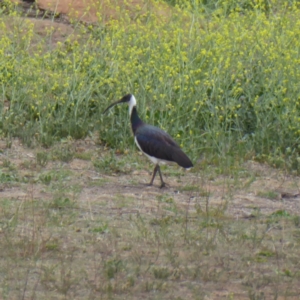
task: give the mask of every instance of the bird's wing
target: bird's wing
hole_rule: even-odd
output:
[[[189,168],[193,166],[192,163],[185,153],[181,150],[178,144],[173,140],[169,134],[158,128],[150,125],[146,125],[141,127],[136,130],[135,136],[138,143],[143,152],[150,156],[160,159],[168,161],[173,161],[177,163],[181,166],[185,168]]]

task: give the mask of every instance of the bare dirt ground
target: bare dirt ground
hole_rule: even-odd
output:
[[[236,178],[226,178],[226,175],[220,175],[210,180],[207,174],[203,177],[202,171],[196,173],[180,171],[178,166],[170,165],[165,167],[166,176],[167,188],[159,189],[160,181],[158,175],[155,180],[155,184],[151,187],[147,186],[152,176],[153,165],[137,151],[129,155],[119,156],[121,160],[136,160],[139,166],[137,170],[132,166],[120,165],[114,174],[114,165],[109,172],[110,164],[108,160],[105,166],[106,170],[96,170],[93,164],[93,160],[102,160],[109,155],[108,150],[96,145],[95,141],[88,138],[86,140],[69,142],[66,150],[63,145],[60,150],[52,149],[29,149],[23,146],[19,140],[14,140],[8,149],[5,141],[1,142],[2,150],[1,159],[3,167],[7,161],[16,169],[19,176],[37,181],[38,176],[44,172],[59,170],[71,171],[69,181],[82,188],[79,197],[79,202],[93,204],[99,202],[109,202],[115,195],[124,195],[137,199],[141,206],[134,209],[140,213],[150,213],[157,208],[157,197],[169,195],[176,198],[178,205],[189,206],[189,210],[199,194],[197,187],[205,194],[214,194],[209,204],[218,206],[222,204],[230,191],[234,191],[231,202],[226,210],[235,218],[245,218],[250,217],[254,207],[258,209],[264,214],[269,214],[278,210],[285,210],[290,213],[300,212],[300,178],[287,174],[283,171],[251,161],[246,164]],[[43,186],[38,184],[33,187],[31,180],[21,188],[1,186],[1,196],[7,198],[17,198],[28,197],[28,193],[34,198],[38,199],[46,196]],[[49,160],[46,166],[40,166],[36,159],[41,150],[44,154],[54,152],[54,161]],[[71,162],[63,162],[55,156],[56,151],[69,151],[69,147],[73,149],[71,155]],[[99,180],[104,183],[100,186],[90,186],[94,181],[97,185]],[[87,159],[75,158],[84,156],[87,152]],[[120,168],[124,167],[124,173]],[[252,178],[250,174],[258,178]]]
[[[136,151],[129,155],[118,155],[112,159],[110,151],[96,144],[96,139],[89,138],[79,141],[68,141],[48,149],[24,147],[19,140],[1,141],[1,178],[0,235],[4,251],[0,257],[1,270],[8,270],[10,264],[5,252],[17,267],[8,271],[16,287],[7,294],[9,299],[101,299],[197,299],[196,295],[204,295],[198,299],[274,299],[299,299],[298,255],[299,220],[300,206],[299,178],[254,162],[250,162],[228,175],[218,175],[215,168],[194,172],[183,172],[176,166],[167,166],[162,171],[169,186],[160,190],[158,177],[152,187],[146,186],[150,179],[153,166]],[[126,268],[120,270],[114,265],[126,260]],[[288,279],[276,278],[274,267]],[[190,274],[197,264],[202,275]],[[138,272],[137,278],[131,279],[131,272]]]

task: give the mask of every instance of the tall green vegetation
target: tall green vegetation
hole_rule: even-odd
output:
[[[276,2],[276,7],[267,1],[218,1],[193,3],[173,2],[174,6],[168,7],[161,3],[147,3],[147,7],[130,9],[114,6],[116,16],[105,22],[101,17],[101,7],[99,3],[99,23],[92,26],[74,22],[74,32],[58,42],[53,43],[52,36],[55,28],[49,28],[45,36],[38,36],[32,21],[19,16],[10,2],[4,2],[1,7],[0,32],[0,78],[1,100],[0,130],[3,136],[20,136],[28,145],[34,140],[46,146],[64,137],[81,138],[98,129],[101,141],[121,150],[132,146],[127,108],[117,107],[108,115],[103,116],[102,111],[110,102],[129,92],[134,93],[138,101],[140,115],[145,121],[167,130],[195,160],[202,155],[209,157],[256,158],[299,171],[300,101],[300,11],[295,2],[291,1]]]

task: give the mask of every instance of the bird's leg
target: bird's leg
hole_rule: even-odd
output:
[[[160,177],[161,181],[161,185],[160,188],[161,188],[165,187],[165,183],[162,178],[162,175],[160,170],[160,166],[158,164],[157,167],[158,165],[158,170]]]
[[[161,181],[161,185],[160,188],[161,188],[165,187],[165,183],[162,178],[162,174],[161,173],[159,164],[156,164],[155,168],[154,169],[152,178],[150,183],[149,184],[150,187],[152,185],[157,172],[158,170],[160,177]]]
[[[152,178],[150,183],[149,184],[150,187],[153,183],[155,177],[158,169],[159,167],[159,165],[157,164],[154,169]]]

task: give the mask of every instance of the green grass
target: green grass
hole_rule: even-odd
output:
[[[257,194],[258,196],[266,198],[275,200],[279,200],[280,198],[280,196],[278,192],[272,191],[259,191]]]
[[[44,36],[37,36],[31,20],[19,18],[13,6],[6,1],[3,6],[0,28],[2,49],[0,53],[2,111],[0,125],[1,135],[10,137],[19,136],[28,146],[37,142],[45,146],[51,145],[54,141],[69,137],[77,139],[83,138],[93,131],[98,130],[100,141],[123,152],[133,147],[126,107],[117,107],[105,116],[101,113],[108,104],[129,92],[136,94],[140,114],[143,119],[168,131],[194,160],[198,160],[203,154],[209,161],[229,159],[233,160],[254,158],[260,161],[266,161],[275,166],[298,172],[299,168],[299,72],[298,68],[299,28],[299,10],[296,2],[279,2],[275,5],[268,1],[228,1],[198,2],[204,7],[211,5],[210,9],[199,9],[190,5],[173,8],[168,8],[159,3],[148,3],[149,12],[141,8],[131,11],[121,6],[118,18],[104,24],[99,16],[99,25],[89,26],[74,22],[75,32],[55,44],[51,43],[52,29]],[[60,160],[72,159],[72,149],[61,149]],[[166,16],[157,16],[156,11],[163,7],[166,12]]]

